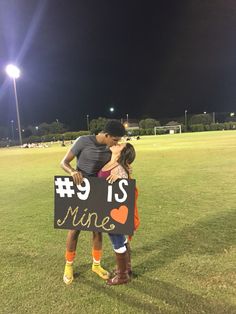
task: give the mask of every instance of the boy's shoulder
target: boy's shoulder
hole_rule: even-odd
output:
[[[94,143],[95,141],[95,136],[93,135],[83,135],[79,137],[75,140],[75,142],[86,143]]]

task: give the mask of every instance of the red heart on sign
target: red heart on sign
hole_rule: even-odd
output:
[[[123,205],[118,208],[120,209],[115,208],[111,210],[110,214],[113,219],[114,220],[122,224],[125,224],[126,221],[128,216],[128,210],[127,206]]]

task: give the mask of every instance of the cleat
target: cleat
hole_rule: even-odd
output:
[[[109,272],[104,269],[99,265],[101,264],[93,264],[92,267],[92,271],[94,272],[100,277],[105,280],[109,279]]]
[[[64,283],[67,285],[71,284],[74,278],[73,275],[73,263],[70,263],[66,262],[63,278]]]

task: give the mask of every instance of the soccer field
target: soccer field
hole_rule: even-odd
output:
[[[17,313],[133,313],[213,313],[236,313],[236,131],[209,132],[143,137],[138,141],[131,142],[136,148],[137,156],[133,166],[133,176],[137,181],[139,192],[138,206],[141,219],[141,226],[132,240],[132,258],[134,277],[128,285],[109,287],[91,271],[91,232],[84,232],[80,234],[75,265],[76,277],[72,285],[66,286],[63,282],[64,258],[66,231],[53,229],[53,176],[66,174],[59,168],[60,161],[68,148],[55,144],[47,148],[20,149],[16,148],[0,149],[1,178],[0,183],[0,266],[1,274],[0,297],[0,313],[12,314]],[[104,233],[104,251],[102,265],[111,271],[115,265],[114,256],[108,236]]]

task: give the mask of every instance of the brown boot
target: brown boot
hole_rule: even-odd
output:
[[[129,276],[133,275],[132,274],[131,258],[131,248],[129,243],[128,241],[125,245],[127,250],[127,268]]]
[[[117,271],[114,277],[112,278],[107,280],[107,284],[110,285],[117,285],[124,284],[128,283],[130,279],[128,274],[127,267],[127,251],[124,253],[116,253]]]
[[[129,242],[128,242],[124,245],[126,246],[127,254],[127,267],[128,275],[131,276],[132,274],[131,258],[131,248]],[[112,274],[113,276],[117,274],[118,269],[117,266],[114,270],[113,268]]]

